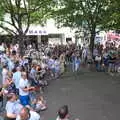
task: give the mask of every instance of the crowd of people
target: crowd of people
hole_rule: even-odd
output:
[[[64,46],[62,51],[57,45],[55,48],[50,48],[45,46],[41,46],[41,50],[39,52],[40,56],[40,60],[33,58],[32,53],[27,53],[23,56],[22,57],[19,53],[19,46],[18,44],[12,45],[7,46],[6,44],[2,43],[0,46],[0,67],[2,79],[2,83],[0,87],[0,101],[5,102],[5,109],[6,113],[5,115],[5,119],[10,120],[39,120],[40,118],[40,114],[38,114],[42,111],[47,110],[47,103],[42,94],[42,91],[43,93],[45,87],[49,84],[50,80],[54,79],[56,80],[57,79],[64,73],[65,69],[66,55],[66,50],[67,50]],[[29,46],[28,47],[28,51],[32,50],[33,49],[31,45]],[[0,107],[4,107],[3,105]],[[73,49],[75,49],[74,46]]]
[[[86,65],[87,65],[89,70],[90,67],[95,65],[96,71],[101,72],[107,72],[113,75],[114,73],[118,73],[120,68],[120,45],[117,49],[114,44],[106,44],[106,46],[104,49],[102,45],[96,45],[93,51],[93,53],[91,53],[89,48],[84,45],[82,46],[84,47],[78,46],[77,47],[73,44],[68,46],[69,45],[58,45],[54,47],[51,47],[47,45],[43,45],[38,52],[39,56],[40,55],[39,59],[35,59],[32,55],[32,51],[33,47],[31,45],[27,48],[29,52],[25,52],[25,56],[21,56],[19,53],[19,46],[18,44],[12,45],[12,44],[8,46],[6,44],[2,43],[0,45],[0,71],[2,78],[2,83],[0,86],[0,101],[3,101],[3,98],[7,99],[6,100],[6,104],[5,111],[6,109],[6,114],[5,118],[8,120],[40,120],[40,114],[38,114],[42,111],[47,110],[47,103],[42,94],[44,92],[44,88],[48,85],[49,85],[50,80],[54,80],[53,79],[57,80],[66,70],[66,66],[70,65],[71,67],[71,71],[74,72],[81,70],[81,65],[85,64]],[[67,120],[68,118],[68,106],[64,106],[58,111],[58,115],[57,120]]]

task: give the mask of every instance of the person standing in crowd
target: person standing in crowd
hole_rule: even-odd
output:
[[[50,57],[48,60],[48,68],[49,68],[51,72],[51,76],[54,77],[55,75],[54,76],[55,68],[55,64],[54,66],[55,59],[54,61],[53,57]]]
[[[14,60],[9,58],[8,59],[8,68],[11,73],[14,68]]]
[[[93,58],[91,53],[89,49],[88,51],[87,58],[87,68],[90,70],[92,66],[93,62]]]
[[[6,81],[6,76],[7,78],[8,72],[7,65],[3,65],[2,74],[2,84],[4,85]]]
[[[96,46],[95,46],[93,50],[93,58],[95,61],[95,57],[98,55],[98,50]]]
[[[79,56],[76,56],[75,59],[75,71],[77,72],[80,68],[80,63],[81,61]]]
[[[18,67],[17,66],[16,71],[17,72],[13,73],[13,82],[15,83],[16,89],[18,92],[19,94],[19,84],[21,77],[21,69],[22,68]]]
[[[113,72],[115,71],[115,67],[116,57],[115,53],[114,53],[111,51],[109,55],[109,59],[108,63],[109,61],[108,73],[113,76],[114,75]]]
[[[55,78],[58,78],[60,74],[60,62],[58,58],[56,56],[55,58],[55,63],[54,61],[55,71]]]
[[[98,55],[96,55],[95,58],[96,69],[99,73],[101,69],[101,62],[102,58],[100,54]]]
[[[0,43],[0,53],[4,52],[5,50],[4,44],[2,43]]]
[[[63,74],[65,70],[65,53],[62,53],[60,56],[60,73]]]
[[[82,63],[86,64],[84,63],[86,63],[87,51],[86,47],[84,45],[82,52]]]
[[[34,89],[34,87],[31,87],[29,82],[27,78],[27,73],[26,72],[22,72],[21,77],[19,84],[19,89],[20,101],[23,106],[29,105],[30,103],[29,95],[29,91]]]
[[[75,72],[75,53],[73,53],[71,57],[72,61],[72,71]]]
[[[22,108],[22,109],[20,113],[17,117],[16,120],[40,120],[40,115],[34,111],[31,110],[26,107]]]
[[[37,73],[36,68],[36,64],[34,64],[33,63],[32,68],[30,72],[30,77],[34,80],[36,80],[36,71]]]
[[[12,73],[10,72],[9,71],[8,76],[6,79],[6,83],[4,85],[5,89],[7,94],[12,93],[18,94],[17,89],[16,91],[16,87],[12,79]]]

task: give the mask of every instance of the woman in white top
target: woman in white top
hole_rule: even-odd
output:
[[[2,75],[2,84],[4,85],[5,84],[8,73],[8,70],[6,65],[3,66]]]

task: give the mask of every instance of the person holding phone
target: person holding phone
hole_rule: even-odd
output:
[[[27,73],[26,72],[22,72],[21,77],[19,84],[19,91],[20,101],[23,106],[29,105],[30,100],[29,97],[29,91],[34,90],[34,87],[31,87],[27,78]]]

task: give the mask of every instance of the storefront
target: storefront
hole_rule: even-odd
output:
[[[120,34],[113,32],[108,32],[107,35],[107,42],[110,42],[115,44],[117,48],[120,44]]]

